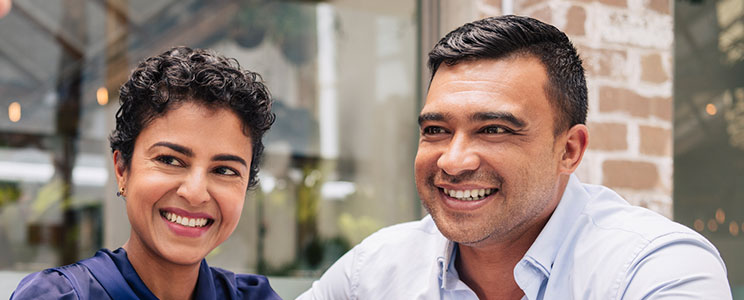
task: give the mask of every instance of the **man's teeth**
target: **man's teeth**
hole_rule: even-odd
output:
[[[190,218],[181,216],[174,213],[168,212],[164,212],[160,214],[162,214],[168,221],[188,227],[204,227],[208,222],[208,218]]]
[[[446,194],[453,198],[464,201],[470,201],[481,200],[488,196],[498,189],[477,189],[459,190],[455,190],[443,189],[445,194]]]

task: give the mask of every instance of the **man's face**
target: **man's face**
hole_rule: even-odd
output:
[[[434,76],[420,118],[421,135],[415,163],[415,177],[418,191],[424,205],[433,218],[440,231],[449,239],[465,245],[480,245],[515,240],[528,231],[539,232],[559,201],[563,190],[559,187],[560,161],[564,150],[561,146],[564,134],[554,137],[555,113],[550,104],[544,89],[547,79],[545,68],[538,59],[530,56],[516,56],[497,60],[488,59],[461,62],[453,66],[442,65]]]

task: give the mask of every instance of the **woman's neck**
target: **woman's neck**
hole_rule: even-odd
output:
[[[142,242],[132,235],[123,247],[126,250],[128,259],[137,273],[144,283],[153,294],[160,299],[164,300],[177,299],[191,299],[195,288],[199,273],[200,262],[192,265],[186,265],[176,264],[167,261],[157,254],[151,249],[145,246]]]

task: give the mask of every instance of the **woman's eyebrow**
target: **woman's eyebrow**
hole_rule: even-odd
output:
[[[193,151],[189,148],[184,146],[169,142],[157,142],[150,147],[150,149],[160,146],[161,147],[166,147],[189,157],[194,157]],[[217,154],[212,157],[212,160],[217,161],[234,161],[240,163],[245,166],[247,166],[246,160],[236,155],[228,154]]]
[[[169,148],[184,155],[191,157],[193,156],[193,151],[189,148],[184,146],[169,142],[157,142],[150,147],[150,149],[154,148],[158,146],[165,147]]]
[[[246,161],[242,158],[236,155],[228,154],[218,154],[214,156],[213,155],[212,160],[217,161],[234,161],[240,163],[245,166],[247,167],[247,165]]]

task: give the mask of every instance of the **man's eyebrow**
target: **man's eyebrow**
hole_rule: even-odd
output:
[[[418,118],[418,122],[419,126],[426,121],[441,121],[445,120],[445,116],[443,114],[439,113],[422,113]]]
[[[471,119],[475,121],[483,121],[498,120],[502,120],[512,124],[513,126],[521,128],[525,126],[525,121],[508,112],[479,112],[472,115]]]
[[[158,142],[154,144],[149,148],[151,149],[158,146],[166,147],[185,155],[191,157],[193,156],[193,152],[190,148],[180,145],[168,142]]]
[[[242,158],[238,156],[229,154],[219,154],[212,157],[212,160],[217,161],[234,161],[240,163],[245,166],[247,167],[247,165],[246,161]]]

